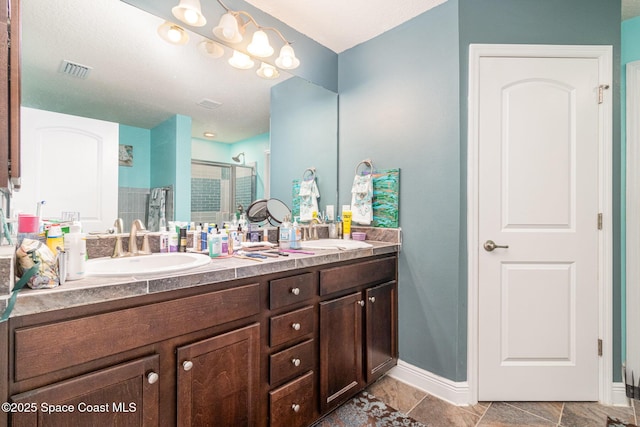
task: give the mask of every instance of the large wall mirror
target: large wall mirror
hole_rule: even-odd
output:
[[[83,130],[74,145],[55,128],[62,120],[55,116],[48,127],[50,134],[23,132],[22,146],[28,137],[37,140],[37,151],[23,150],[23,183],[21,191],[13,194],[13,212],[34,212],[37,202],[45,199],[44,216],[55,217],[64,211],[79,211],[89,231],[103,231],[118,216],[125,217],[125,224],[135,217],[146,216],[153,188],[166,186],[162,180],[172,173],[173,211],[176,220],[201,220],[203,212],[193,213],[191,172],[192,161],[235,166],[241,174],[243,168],[254,168],[252,198],[269,197],[271,188],[289,205],[290,178],[301,175],[307,166],[316,167],[325,179],[319,181],[323,204],[335,204],[337,151],[337,94],[307,82],[297,85],[298,89],[321,93],[335,111],[323,131],[334,140],[322,142],[322,164],[310,164],[305,160],[287,159],[293,166],[282,182],[269,182],[270,156],[288,155],[281,142],[274,152],[271,129],[270,107],[272,87],[299,78],[281,70],[278,79],[263,79],[256,74],[259,64],[248,70],[239,70],[228,65],[232,50],[225,46],[207,44],[215,40],[187,30],[189,41],[183,45],[172,45],[161,39],[157,30],[166,20],[121,0],[22,0],[22,104],[24,109],[50,112],[114,123],[117,130],[117,151],[100,152],[103,137]],[[95,179],[99,188],[114,186],[114,191],[100,190],[110,201],[87,202],[87,177],[99,169],[113,169],[116,173]],[[171,10],[177,0],[152,1],[154,8]],[[113,211],[97,212],[96,205],[116,207]],[[96,150],[79,148],[87,140],[96,145]],[[169,150],[166,146],[167,132],[176,140]],[[30,118],[28,113],[22,123],[28,126]],[[84,200],[86,205],[75,206],[77,200]],[[57,140],[62,144],[56,147],[49,143]],[[177,162],[176,171],[167,172]],[[35,173],[40,175],[38,183],[33,178]],[[208,132],[215,133],[213,137],[204,136]]]

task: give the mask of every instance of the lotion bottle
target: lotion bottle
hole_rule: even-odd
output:
[[[69,226],[70,232],[64,235],[64,245],[67,256],[67,271],[66,280],[76,280],[81,279],[85,276],[86,256],[86,235],[81,232],[81,226],[76,224]]]

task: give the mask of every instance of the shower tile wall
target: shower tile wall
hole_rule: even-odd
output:
[[[124,225],[124,232],[129,232],[131,223],[136,219],[142,219],[144,223],[147,217],[148,201],[150,190],[145,188],[119,187],[118,196],[118,216],[123,219]]]
[[[191,193],[191,220],[197,223],[215,223],[219,224],[230,219],[229,193],[230,191],[230,169],[210,165],[192,164]]]

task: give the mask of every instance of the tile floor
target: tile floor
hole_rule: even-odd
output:
[[[582,402],[481,402],[474,406],[455,406],[388,376],[385,376],[366,390],[390,406],[431,427],[515,427],[519,426],[534,427],[605,427],[607,416],[637,425],[636,408],[640,413],[640,406],[636,402],[636,407],[605,406],[598,403]]]

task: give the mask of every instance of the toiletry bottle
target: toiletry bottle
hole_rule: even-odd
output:
[[[200,250],[206,252],[208,248],[208,225],[209,224],[205,223],[201,225],[201,232],[200,236],[201,240],[201,245]]]
[[[208,246],[209,250],[209,256],[212,258],[219,257],[221,254],[221,238],[220,234],[215,233],[214,229],[213,232],[209,234]]]
[[[290,249],[290,244],[289,240],[290,238],[290,233],[289,218],[290,217],[286,216],[279,229],[279,247],[282,249]]]
[[[351,226],[352,212],[350,211],[344,211],[342,212],[343,216],[343,239],[348,241],[351,237]]]
[[[201,234],[202,228],[201,230],[201,225],[197,225],[194,232],[193,233],[192,243],[193,251],[197,252],[200,251],[201,243]]]
[[[290,248],[293,249],[300,249],[301,247],[301,229],[297,222],[297,221],[294,217],[294,221],[290,231],[291,235],[290,240]]]
[[[81,232],[81,225],[71,225],[69,228],[69,233],[64,235],[64,245],[67,256],[67,280],[74,280],[81,279],[85,276],[86,254],[86,235]]]
[[[178,252],[179,242],[179,236],[175,228],[175,227],[169,230],[169,251],[172,252]]]
[[[179,239],[179,244],[178,251],[181,252],[186,252],[187,244],[187,227],[182,227],[184,228],[180,228]]]
[[[159,227],[160,232],[159,241],[159,245],[160,253],[168,253],[169,251],[169,234],[167,231],[166,227],[162,226]]]
[[[343,237],[343,224],[340,216],[338,216],[336,224],[337,237],[338,239],[342,239]]]
[[[229,244],[228,235],[226,229],[222,229],[220,234],[221,236],[221,250],[220,252],[222,256],[230,254],[229,253]]]
[[[47,245],[51,250],[53,254],[57,254],[57,250],[58,246],[61,250],[64,250],[64,242],[62,230],[59,224],[51,225],[47,233],[47,237],[46,242]]]

